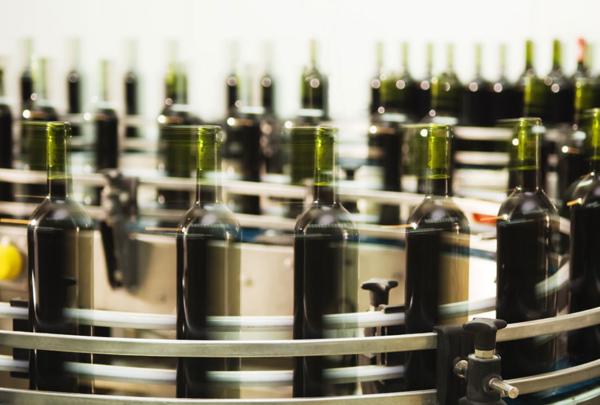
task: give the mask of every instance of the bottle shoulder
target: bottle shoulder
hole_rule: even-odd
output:
[[[205,204],[207,205],[194,204],[186,213],[180,225],[180,231],[187,234],[200,233],[206,233],[207,229],[212,233],[225,233],[238,235],[240,226],[234,214],[223,204],[219,203],[217,204]]]
[[[458,225],[463,232],[468,232],[469,228],[469,223],[467,218],[460,208],[455,204],[451,197],[445,197],[427,196],[414,210],[408,219],[408,223],[412,224],[413,228],[417,228],[430,227],[434,228],[454,226]]]
[[[543,215],[558,216],[557,209],[547,196],[543,190],[539,189],[535,191],[524,191],[516,188],[501,205],[500,207],[498,216],[502,216],[506,219],[520,218],[525,217]]]
[[[70,199],[62,200],[54,200],[46,197],[37,207],[31,216],[29,226],[40,226],[60,223],[61,227],[76,228],[90,230],[94,229],[94,224],[92,220],[79,203]]]
[[[295,227],[295,232],[300,233],[309,232],[317,228],[322,229],[331,228],[329,229],[342,228],[347,230],[354,234],[358,235],[350,214],[342,205],[338,203],[331,206],[325,205],[318,205],[314,203],[298,217]]]

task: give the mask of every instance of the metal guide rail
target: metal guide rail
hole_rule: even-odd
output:
[[[165,357],[202,357],[249,358],[309,356],[400,352],[435,349],[437,345],[437,335],[433,333],[369,337],[304,340],[207,340],[203,341],[160,339],[109,338],[8,331],[0,331],[0,346],[14,348],[134,356]],[[17,404],[36,404],[49,403],[72,404],[192,404],[291,404],[296,403],[319,404],[342,404],[346,403],[369,404],[436,404],[436,390],[430,390],[356,396],[301,399],[247,400],[192,400],[37,392],[17,389],[0,388],[0,401]],[[508,341],[569,331],[600,324],[600,307],[556,317],[512,324],[498,332],[498,341]],[[518,388],[524,394],[567,385],[600,377],[600,359],[588,363],[539,375],[520,378],[506,381]],[[126,378],[126,374],[141,374],[140,380],[169,383],[174,380],[174,371],[101,365],[73,363],[68,369],[93,377]],[[290,371],[268,371],[218,372],[214,379],[224,382],[249,383],[272,382],[284,384],[291,380]],[[345,374],[357,376],[360,381],[367,381],[379,378],[394,378],[403,373],[402,367],[368,366],[359,366]],[[13,360],[8,356],[0,356],[0,370],[18,371],[26,369],[26,363]],[[332,379],[344,379],[344,369],[327,369]]]

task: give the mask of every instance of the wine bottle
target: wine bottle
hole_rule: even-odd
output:
[[[544,79],[544,82],[547,87],[546,94],[548,95],[547,104],[546,124],[549,125],[569,124],[573,122],[574,108],[573,104],[574,90],[572,82],[564,73],[562,67],[562,43],[558,40],[554,40],[553,45],[552,66],[551,70]]]
[[[70,124],[61,122],[48,122],[47,127],[47,157],[48,195],[32,214],[27,231],[28,254],[29,318],[33,333],[79,334],[79,325],[75,319],[67,317],[67,310],[90,305],[93,301],[93,223],[78,203],[70,199],[71,179],[68,163]],[[78,354],[54,351],[34,350],[30,354],[30,383],[32,388],[40,390],[75,392],[79,391],[79,377],[65,370],[65,362],[78,360]]]
[[[600,276],[600,241],[597,230],[600,225],[600,211],[598,201],[600,193],[600,109],[595,108],[586,113],[586,121],[584,128],[587,135],[585,145],[586,153],[589,164],[589,172],[571,185],[569,189],[569,201],[565,201],[564,206],[568,209],[571,227],[570,232],[571,241],[570,246],[570,290],[571,294],[570,307],[571,313],[585,310],[600,306],[600,290],[597,281]],[[569,355],[571,362],[578,364],[591,361],[600,357],[600,330],[598,326],[575,330],[569,333],[568,342]]]
[[[133,40],[129,40],[127,46],[127,56],[128,64],[124,79],[124,90],[125,112],[128,120],[131,120],[139,114],[139,96],[137,68],[137,42]],[[129,123],[126,127],[125,136],[128,138],[136,138],[140,136],[138,126]]]
[[[398,74],[385,75],[381,83],[381,103],[384,112],[400,114],[403,121],[410,121],[414,120],[413,112],[415,101],[415,81],[410,75],[408,63],[408,54],[409,50],[407,42],[403,42],[401,50],[402,59],[401,70]]]
[[[47,59],[40,58],[34,61],[33,76],[33,87],[34,91],[29,100],[25,105],[21,115],[21,133],[20,145],[21,160],[25,169],[41,171],[46,169],[46,163],[47,156],[45,130],[44,125],[39,126],[39,122],[57,121],[58,115],[55,109],[47,100]],[[20,187],[17,200],[23,202],[33,202],[38,203],[47,193],[46,185],[32,184],[27,184]]]
[[[239,316],[241,287],[239,253],[239,247],[235,245],[239,239],[240,227],[235,217],[223,202],[218,177],[221,171],[220,149],[223,136],[219,126],[173,126],[166,129],[194,144],[196,151],[196,201],[184,216],[177,233],[177,338],[198,340],[215,339],[215,329],[211,328],[210,316]],[[233,387],[225,388],[209,380],[209,371],[234,371],[240,368],[240,359],[206,358],[179,358],[177,368],[177,396],[192,398],[224,398],[239,397],[239,389]],[[229,332],[235,336],[236,331]]]
[[[260,78],[261,105],[263,106],[264,110],[267,115],[275,115],[275,88],[274,79],[272,75],[272,43],[266,43],[264,52],[265,56],[265,69],[262,76]]]
[[[589,55],[590,49],[585,39],[581,37],[577,39],[577,64],[576,69],[571,78],[572,81],[575,82],[577,78],[583,77],[585,78],[590,77],[589,64]]]
[[[558,178],[558,188],[557,192],[560,199],[564,202],[570,200],[567,190],[574,182],[589,171],[589,163],[584,151],[584,143],[586,138],[586,134],[582,127],[583,120],[585,111],[593,107],[594,99],[595,83],[593,79],[581,77],[575,80],[575,96],[574,100],[575,122],[570,131],[567,132],[562,140],[558,149],[558,162],[557,166]],[[568,211],[561,207],[561,214],[568,218]]]
[[[23,48],[24,61],[23,70],[20,77],[20,92],[21,112],[25,109],[29,102],[34,91],[33,82],[33,39],[29,37],[23,39],[22,50]]]
[[[491,126],[494,122],[492,115],[492,89],[489,82],[482,76],[482,44],[475,44],[475,76],[465,87],[462,103],[462,124],[473,126]]]
[[[539,117],[543,120],[547,112],[547,89],[543,80],[537,74],[534,65],[534,46],[533,41],[527,40],[525,46],[525,70],[519,77],[517,81],[517,91],[519,95],[519,102],[521,114],[526,117]]]
[[[80,63],[80,43],[78,38],[72,38],[69,43],[71,64],[70,69],[67,74],[67,110],[68,114],[80,114],[82,111],[82,104],[81,100],[82,96],[81,75],[79,71]],[[72,136],[79,136],[81,133],[81,126],[72,124]]]
[[[110,84],[110,63],[107,59],[100,62],[99,76],[100,80],[100,96],[94,117],[95,137],[95,165],[97,170],[100,170],[118,167],[119,154],[118,119],[115,110],[111,105],[109,92]]]
[[[317,62],[317,53],[318,55],[317,41],[313,39],[309,44],[309,54],[310,56],[309,63],[304,69],[301,79],[301,110],[299,121],[300,123],[310,125],[329,120],[328,99],[328,78],[319,69]]]
[[[452,316],[439,312],[440,304],[468,301],[469,277],[469,222],[461,210],[456,206],[451,197],[452,182],[450,164],[452,138],[449,125],[429,124],[417,127],[417,136],[426,139],[425,155],[420,159],[427,162],[425,175],[427,191],[425,198],[409,217],[406,238],[405,329],[406,333],[421,333],[433,331],[434,326],[440,324],[460,324],[466,321],[466,313]],[[405,365],[405,377],[407,389],[411,390],[433,388],[435,384],[435,351],[422,352],[408,352]]]
[[[238,74],[239,54],[239,45],[237,42],[233,42],[230,46],[230,71],[225,81],[226,89],[226,110],[228,116],[233,116],[239,107],[241,107],[240,92],[240,79]]]
[[[371,78],[370,83],[370,92],[371,98],[369,107],[369,111],[371,115],[384,112],[383,108],[381,101],[381,89],[383,77],[383,55],[384,51],[383,46],[383,42],[378,41],[375,46],[375,56],[376,70],[375,75]]]
[[[12,168],[13,160],[13,146],[12,123],[12,115],[11,110],[5,98],[5,90],[4,86],[5,80],[5,60],[0,60],[0,143],[2,146],[0,149],[0,168]],[[13,198],[12,183],[0,182],[0,200],[9,201]]]
[[[170,125],[191,125],[198,124],[202,121],[193,115],[183,103],[186,99],[183,90],[186,84],[183,80],[184,76],[181,72],[181,66],[178,62],[177,55],[177,43],[173,41],[168,41],[168,66],[164,79],[165,91],[164,106],[157,120],[159,127],[158,168],[165,176],[174,177],[188,177],[193,169],[191,143],[186,139],[167,129]],[[189,208],[192,193],[188,191],[157,189],[157,202],[165,208],[176,209],[185,209]]]
[[[463,87],[454,70],[454,48],[453,44],[447,44],[447,67],[445,71],[440,74],[434,76],[431,80],[431,108],[423,120],[425,122],[431,122],[452,125],[456,124],[460,118]]]
[[[431,82],[433,75],[433,43],[427,43],[426,50],[426,76],[417,83],[415,110],[415,115],[418,117],[423,117],[427,115],[431,108]]]
[[[518,99],[519,96],[514,84],[509,81],[506,75],[506,47],[505,43],[500,45],[499,59],[500,73],[498,78],[491,85],[491,105],[490,109],[491,121],[494,124],[497,120],[520,116],[521,114],[521,107],[518,106],[522,103]]]
[[[559,315],[557,300],[558,293],[552,285],[558,275],[559,256],[558,251],[558,217],[556,209],[540,185],[540,158],[542,123],[539,118],[520,118],[503,123],[514,130],[509,144],[510,150],[509,168],[516,188],[501,205],[496,225],[497,233],[497,290],[496,317],[510,323],[527,321]],[[507,342],[499,343],[498,350],[502,360],[502,373],[504,378],[513,378],[538,374],[549,371],[554,367],[559,357],[556,334]]]
[[[347,337],[356,336],[357,327],[351,317],[345,326],[327,324],[327,315],[355,313],[357,309],[358,287],[358,272],[357,261],[358,233],[351,220],[348,211],[342,206],[337,197],[335,185],[336,168],[335,143],[335,129],[330,127],[307,127],[302,130],[306,136],[312,136],[314,147],[314,171],[313,202],[296,221],[294,235],[294,339],[317,339],[331,337]],[[308,397],[352,394],[356,390],[358,381],[337,384],[327,380],[326,369],[331,368],[357,366],[357,355],[300,357],[295,361],[293,395],[297,397]]]

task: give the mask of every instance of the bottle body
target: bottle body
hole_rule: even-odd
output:
[[[558,224],[558,216],[555,208],[542,190],[526,192],[517,188],[501,206],[498,216],[502,218],[497,223],[497,296],[496,317],[505,320],[509,323],[526,321],[555,316],[560,313],[558,293],[549,289],[549,279],[559,271]],[[498,350],[502,358],[503,378],[514,378],[551,371],[559,359],[559,343],[556,335],[546,336],[502,343],[498,344]]]
[[[217,339],[216,335],[211,333],[210,316],[240,316],[240,277],[239,246],[235,245],[239,238],[239,226],[233,215],[223,204],[203,205],[196,204],[187,212],[177,235],[177,338],[198,340]],[[231,387],[223,388],[208,379],[208,371],[239,371],[240,359],[198,358],[180,358],[177,367],[177,396],[181,398],[232,398],[239,397],[239,390]],[[230,331],[226,339],[236,339],[236,331]]]
[[[357,327],[350,322],[343,327],[328,325],[326,315],[357,312],[358,294],[358,272],[357,265],[358,243],[358,234],[350,219],[350,214],[339,204],[322,206],[314,204],[297,219],[294,236],[294,339],[318,339],[330,337],[348,337],[355,336]],[[358,382],[335,384],[327,382],[326,369],[338,367],[349,367],[358,365],[357,355],[344,355],[342,356],[316,356],[297,358],[294,369],[294,397],[301,397],[344,395],[350,395],[355,392]]]
[[[468,300],[469,270],[469,223],[462,211],[453,203],[450,197],[434,196],[427,196],[409,217],[408,223],[413,225],[406,231],[406,239],[405,326],[405,333],[418,333],[431,332],[436,324],[460,324],[466,321],[466,315],[450,317],[440,312],[439,305]],[[406,386],[409,390],[434,388],[435,384],[435,369],[436,363],[434,350],[407,353],[405,366]]]

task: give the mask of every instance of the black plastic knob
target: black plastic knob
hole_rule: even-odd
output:
[[[388,305],[389,301],[389,291],[394,287],[398,286],[398,282],[395,280],[378,278],[374,278],[362,283],[361,288],[370,292],[370,305],[377,309],[380,305]]]
[[[499,329],[505,328],[507,324],[506,321],[500,319],[480,318],[476,318],[464,324],[462,329],[474,334],[474,345],[476,350],[487,351],[494,350],[496,346],[496,334]]]

